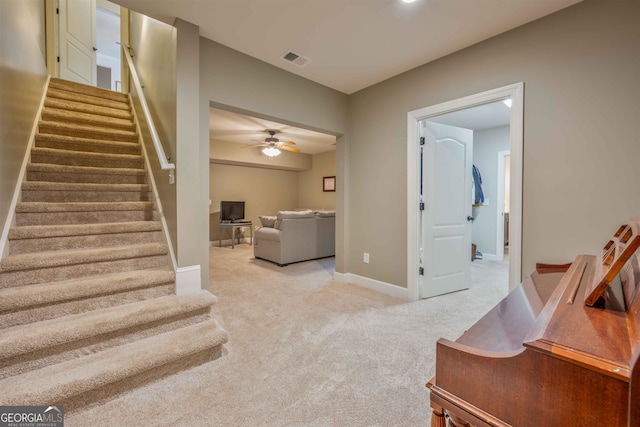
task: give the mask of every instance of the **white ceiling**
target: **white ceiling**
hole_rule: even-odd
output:
[[[249,146],[263,142],[269,135],[264,131],[268,129],[276,130],[280,133],[274,136],[282,141],[295,141],[294,147],[307,154],[317,154],[329,151],[335,150],[336,137],[334,136],[294,127],[262,119],[218,109],[210,108],[210,139],[241,144]]]
[[[170,24],[178,17],[199,26],[202,36],[311,80],[345,93],[349,94],[416,67],[576,3],[582,0],[418,0],[414,3],[406,4],[399,0],[115,0],[116,3]],[[311,59],[310,63],[302,69],[279,58],[288,50],[292,50]]]
[[[199,26],[202,36],[288,71],[337,90],[349,94],[416,67],[576,3],[582,0],[418,0],[410,5],[397,0],[113,0],[121,5],[170,24],[179,18]],[[277,136],[282,140],[292,140],[304,153],[315,154],[335,149],[335,137],[248,116],[211,108],[210,127],[212,139],[243,144],[254,143],[268,136],[260,130],[275,129],[284,132]],[[443,123],[477,130],[509,124],[509,109],[499,102],[441,116],[433,120]],[[279,58],[289,50],[310,58],[311,62],[302,69]]]

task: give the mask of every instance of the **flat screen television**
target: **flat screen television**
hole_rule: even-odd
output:
[[[220,221],[231,221],[231,222],[245,219],[245,201],[220,201]]]

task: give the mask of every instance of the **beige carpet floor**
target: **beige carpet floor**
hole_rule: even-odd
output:
[[[454,339],[506,295],[507,264],[483,260],[472,263],[473,283],[469,290],[417,302],[408,303],[364,288],[333,282],[334,258],[295,264],[282,268],[268,262],[254,259],[250,245],[236,245],[236,249],[211,247],[211,291],[220,299],[214,307],[214,316],[229,335],[229,343],[225,345],[225,355],[216,360],[140,388],[98,407],[67,416],[68,426],[428,426],[430,417],[428,394],[424,384],[434,375],[435,342],[440,337]]]

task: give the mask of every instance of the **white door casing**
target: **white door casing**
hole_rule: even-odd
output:
[[[522,246],[522,195],[524,116],[524,83],[520,82],[414,110],[407,112],[407,288],[409,300],[416,301],[420,298],[420,281],[419,268],[421,236],[420,226],[419,195],[420,180],[419,175],[419,122],[424,119],[455,111],[505,99],[510,97],[513,101],[510,116],[510,141],[511,163],[510,188],[509,256],[509,289],[513,290],[521,282]]]
[[[425,208],[422,212],[423,220],[422,245],[424,249],[423,268],[424,274],[421,278],[420,297],[426,298],[470,288],[470,275],[472,187],[473,131],[466,129],[425,121],[421,121],[422,133],[425,137],[424,156],[423,185]]]
[[[95,86],[97,81],[96,53],[94,49],[96,33],[96,5],[95,0],[59,0],[59,46],[60,68],[60,78],[67,80],[85,84]]]

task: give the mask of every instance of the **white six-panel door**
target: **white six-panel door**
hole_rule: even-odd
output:
[[[96,24],[96,18],[95,14],[96,6],[95,0],[59,0],[59,41],[60,77],[63,79],[95,86],[97,79],[96,54],[95,50]]]
[[[421,263],[424,270],[420,285],[420,297],[426,298],[469,288],[470,282],[472,207],[472,177],[473,131],[423,120],[420,124],[425,143],[423,150],[423,166],[422,183],[425,208],[422,212],[422,258]]]

